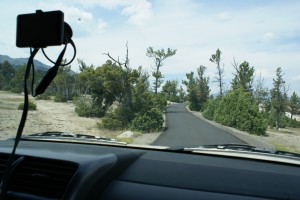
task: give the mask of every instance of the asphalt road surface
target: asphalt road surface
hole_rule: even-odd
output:
[[[194,147],[199,145],[214,144],[223,144],[234,143],[245,144],[245,143],[229,133],[214,126],[204,121],[190,113],[185,107],[185,104],[182,103],[178,104],[173,104],[168,107],[166,115],[167,121],[167,130],[159,136],[159,138],[152,144],[154,145],[176,147]]]

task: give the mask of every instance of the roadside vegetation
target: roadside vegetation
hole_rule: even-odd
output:
[[[152,88],[149,79],[150,76],[141,66],[134,69],[130,66],[128,45],[126,45],[125,58],[120,62],[119,57],[115,58],[108,53],[105,53],[108,59],[103,65],[97,67],[93,65],[88,65],[82,60],[78,59],[79,67],[79,72],[76,73],[71,70],[71,66],[67,66],[59,68],[58,74],[45,93],[37,97],[36,100],[48,100],[52,99],[55,102],[66,102],[71,101],[76,105],[75,112],[82,117],[95,117],[100,119],[97,125],[98,128],[112,130],[130,130],[139,131],[144,133],[161,131],[164,121],[163,116],[168,99],[179,100],[174,93],[173,89],[176,89],[178,83],[170,82],[160,92],[163,81],[161,70],[166,59],[176,54],[177,51],[169,48],[156,50],[152,47],[148,48],[145,53],[148,57],[154,61],[154,67],[151,75],[155,78]],[[10,91],[21,94],[23,86],[23,77],[25,65],[14,67],[8,61],[0,64],[0,90]],[[35,73],[34,85],[36,86],[46,72],[38,69]],[[29,92],[34,94],[34,90]],[[182,97],[184,96],[182,88]],[[166,93],[170,94],[167,97]],[[22,105],[18,107],[21,109]]]
[[[259,77],[254,85],[254,76],[255,68],[246,61],[239,64],[233,59],[233,65],[235,72],[231,82],[231,86],[226,92],[224,89],[223,75],[225,67],[221,67],[221,57],[222,53],[218,48],[209,60],[216,65],[216,73],[213,81],[217,82],[219,89],[219,94],[215,96],[210,95],[209,82],[210,79],[204,75],[206,67],[201,65],[197,70],[197,76],[194,78],[194,72],[186,73],[187,80],[183,81],[187,88],[187,98],[190,110],[203,112],[203,116],[206,118],[227,126],[233,127],[246,132],[257,135],[266,135],[267,128],[276,129],[289,127],[300,128],[300,122],[293,118],[294,114],[299,114],[300,104],[300,99],[294,91],[290,97],[288,97],[288,90],[284,78],[284,73],[281,67],[277,67],[273,81],[273,88],[269,89],[264,86],[264,81]],[[290,112],[290,118],[285,114]]]
[[[82,117],[100,118],[97,128],[112,130],[130,130],[144,132],[156,132],[161,130],[163,122],[163,114],[166,108],[167,102],[188,102],[189,110],[202,112],[204,117],[215,122],[257,135],[266,135],[268,128],[276,130],[287,127],[300,128],[300,122],[293,117],[299,113],[300,105],[300,97],[294,92],[288,97],[288,87],[285,82],[283,70],[280,66],[276,69],[272,88],[265,87],[262,77],[255,77],[255,67],[246,61],[239,63],[234,59],[232,66],[235,72],[229,88],[224,88],[224,76],[225,66],[222,62],[222,53],[219,48],[208,59],[216,68],[214,78],[206,75],[207,68],[201,64],[195,71],[186,73],[186,80],[168,80],[164,82],[161,70],[166,60],[176,55],[176,50],[168,48],[156,50],[152,47],[147,48],[145,53],[153,62],[153,70],[149,73],[140,66],[131,67],[129,59],[129,49],[127,44],[124,58],[115,57],[108,53],[104,53],[107,57],[107,61],[100,66],[88,65],[82,60],[78,59],[79,73],[72,72],[71,66],[60,67],[58,74],[45,93],[34,99],[52,100],[56,102],[68,102],[72,101],[75,105],[75,112]],[[6,61],[0,64],[0,90],[10,91],[21,94],[23,86],[23,76],[25,65],[15,67]],[[36,70],[35,74],[34,85],[44,76],[45,71]],[[218,94],[211,95],[210,82],[215,82],[218,86],[219,90]],[[149,79],[152,75],[154,80],[151,84]]]

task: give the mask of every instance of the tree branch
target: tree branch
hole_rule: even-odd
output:
[[[118,56],[118,60],[114,59],[109,53],[108,51],[108,53],[104,53],[102,54],[106,55],[113,61],[119,65],[119,67],[123,67],[121,66],[125,64],[123,62],[122,64],[119,60],[119,58]]]

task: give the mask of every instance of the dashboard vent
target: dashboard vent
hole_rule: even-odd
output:
[[[13,173],[10,179],[9,187],[9,191],[15,192],[19,192],[29,194],[45,197],[58,199],[62,198],[67,187],[78,168],[77,164],[70,162],[58,160],[24,156],[25,158],[17,167]],[[2,179],[6,163],[8,159],[8,154],[0,154],[0,178]],[[21,156],[17,156],[17,158]]]

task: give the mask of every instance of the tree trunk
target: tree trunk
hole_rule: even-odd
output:
[[[224,95],[222,93],[222,83],[221,78],[219,83],[220,91],[220,96]]]
[[[222,74],[219,62],[218,61],[217,65],[219,77],[219,82],[220,92],[220,96],[224,95],[223,94],[222,87],[223,86],[222,79]]]
[[[156,71],[155,84],[155,94],[157,94],[158,86],[159,78],[161,77],[158,76],[160,65],[161,67],[161,61],[159,60],[156,67]]]
[[[278,132],[279,126],[279,112],[277,110],[276,115],[276,129]]]
[[[131,90],[130,85],[126,87],[126,93],[125,100],[124,104],[125,102],[125,107],[129,109],[131,108],[131,103],[132,105],[131,100],[131,95],[132,97],[131,92]]]
[[[158,82],[158,78],[155,78],[155,94],[157,94]]]

